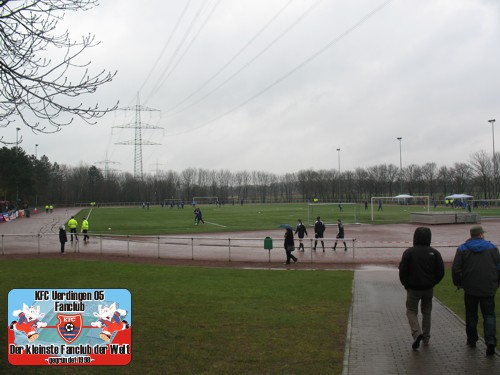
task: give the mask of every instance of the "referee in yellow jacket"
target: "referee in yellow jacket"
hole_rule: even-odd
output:
[[[84,235],[83,240],[85,244],[89,239],[88,233],[89,225],[88,221],[86,217],[84,217],[82,221],[81,230]]]
[[[71,238],[71,242],[73,242],[73,233],[77,242],[78,241],[77,230],[78,223],[74,216],[71,216],[70,220],[68,221],[67,225],[70,230]]]

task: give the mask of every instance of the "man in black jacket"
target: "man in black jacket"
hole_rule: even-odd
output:
[[[303,243],[304,235],[308,236],[307,230],[301,219],[298,219],[298,222],[296,227],[295,234],[298,234],[299,240],[299,251],[305,252],[304,251],[304,245]]]
[[[487,356],[495,355],[495,348],[497,343],[496,334],[495,295],[500,283],[500,254],[496,245],[484,239],[484,229],[480,226],[475,226],[470,229],[470,238],[465,243],[459,246],[456,252],[452,268],[452,277],[454,285],[464,289],[464,304],[465,302],[467,345],[474,348],[478,339],[477,325],[478,321],[478,305],[480,306],[483,317],[484,338],[487,346]]]
[[[433,287],[441,281],[444,276],[444,264],[441,254],[435,249],[430,246],[431,240],[431,232],[429,228],[425,227],[417,227],[414,233],[413,242],[413,247],[408,248],[403,254],[399,267],[399,276],[401,283],[407,291],[406,307],[407,311],[407,316],[413,339],[412,347],[415,351],[420,345],[420,343],[423,339],[424,346],[428,344],[430,339],[431,319],[433,292]],[[422,322],[422,326],[420,326],[418,318],[418,308],[419,302],[421,302]]]
[[[325,251],[324,241],[323,238],[324,238],[325,226],[322,221],[321,222],[320,216],[318,216],[314,226],[315,236],[315,241],[313,250],[316,250],[317,245],[318,241],[318,237],[320,239],[323,251],[324,253]]]

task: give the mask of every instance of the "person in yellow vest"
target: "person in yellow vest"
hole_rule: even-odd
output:
[[[45,205],[45,212],[48,213],[49,213],[49,205],[47,205],[49,204]]]
[[[81,230],[84,235],[83,239],[84,243],[89,240],[89,237],[87,233],[88,233],[89,225],[88,221],[86,217],[84,217],[82,221],[81,228]]]
[[[49,209],[50,213],[53,213],[53,208],[55,207],[51,204],[50,206],[49,204]]]
[[[78,223],[74,216],[71,216],[71,217],[67,224],[70,229],[71,238],[71,242],[73,242],[73,233],[77,242],[78,240],[78,238],[76,229],[78,225]]]

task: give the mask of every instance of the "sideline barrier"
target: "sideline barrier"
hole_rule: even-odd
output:
[[[65,248],[65,253],[79,253],[92,255],[136,257],[163,259],[178,259],[202,261],[236,261],[268,263],[282,263],[286,257],[281,238],[275,241],[273,249],[264,249],[262,238],[158,236],[141,236],[96,234],[90,233],[90,239],[89,243],[84,243],[79,233],[79,241],[67,242]],[[344,238],[349,250],[345,251],[343,245],[340,241],[336,251],[331,250],[336,238],[323,238],[326,247],[323,253],[320,242],[316,251],[313,250],[315,238],[309,238],[304,241],[305,248],[303,252],[299,252],[297,245],[294,253],[299,259],[299,263],[335,263],[350,264],[373,263],[393,263],[399,261],[404,250],[413,244],[409,242],[400,242],[396,243],[364,240],[359,242],[354,238]],[[55,254],[60,253],[60,245],[57,233],[41,233],[39,234],[0,234],[1,255]],[[457,244],[431,244],[441,252],[445,261],[451,261],[456,251]]]

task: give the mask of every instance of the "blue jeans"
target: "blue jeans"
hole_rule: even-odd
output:
[[[483,319],[484,338],[487,345],[492,344],[496,346],[497,342],[496,335],[495,296],[482,297],[470,295],[471,294],[464,293],[464,298],[466,313],[466,326],[467,342],[472,343],[478,341],[477,323],[478,325],[478,306],[480,306]]]

